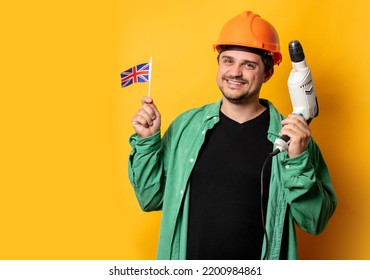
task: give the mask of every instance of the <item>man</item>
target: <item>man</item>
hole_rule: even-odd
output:
[[[129,140],[133,149],[129,157],[129,177],[143,211],[163,210],[157,255],[157,259],[298,259],[295,232],[295,224],[311,234],[318,234],[324,230],[336,207],[336,198],[328,170],[318,147],[312,138],[310,130],[304,118],[298,115],[291,115],[284,119],[269,101],[258,98],[262,85],[270,79],[274,72],[274,65],[282,62],[278,36],[271,24],[252,12],[244,12],[226,23],[215,46],[219,54],[218,63],[217,83],[222,93],[222,99],[215,103],[187,111],[174,120],[162,138],[160,134],[161,116],[151,97],[142,97],[142,106],[132,120],[135,133]],[[280,135],[287,135],[291,139],[288,151],[273,157],[271,162],[265,160],[274,148],[273,142]]]

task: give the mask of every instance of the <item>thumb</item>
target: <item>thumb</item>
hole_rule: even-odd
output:
[[[141,98],[141,101],[142,105],[149,104],[153,104],[153,100],[152,98],[148,96],[145,96]]]

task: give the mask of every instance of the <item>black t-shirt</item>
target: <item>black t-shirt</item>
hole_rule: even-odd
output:
[[[263,228],[261,216],[261,174],[262,166],[267,156],[272,150],[272,143],[266,138],[269,125],[269,109],[253,119],[241,124],[220,113],[220,120],[212,130],[208,131],[205,142],[201,150],[190,179],[190,205],[187,250],[187,259],[220,259],[224,260],[251,259],[260,259],[263,239]],[[264,172],[264,213],[266,213],[271,166],[271,162],[269,162]]]

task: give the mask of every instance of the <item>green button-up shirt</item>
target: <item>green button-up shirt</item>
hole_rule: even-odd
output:
[[[221,100],[217,102],[185,112],[175,119],[161,139],[160,132],[146,138],[141,138],[136,134],[132,135],[129,140],[132,150],[129,156],[129,178],[141,208],[146,211],[162,210],[162,215],[157,254],[157,259],[186,259],[187,228],[189,209],[189,178],[194,166],[208,130],[213,128],[219,119]],[[324,230],[337,205],[337,201],[328,170],[318,146],[311,137],[308,149],[299,156],[290,159],[285,151],[273,157],[272,162],[269,197],[265,224],[267,236],[264,240],[261,258],[266,251],[268,259],[298,259],[296,238],[294,224],[298,226],[309,233],[318,234]],[[267,137],[273,144],[279,135],[283,117],[270,102],[261,100],[267,104],[270,112],[270,122]],[[282,249],[282,241],[284,222],[288,223],[288,239]]]

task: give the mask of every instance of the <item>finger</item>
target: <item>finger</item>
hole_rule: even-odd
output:
[[[311,132],[309,128],[307,127],[303,128],[295,124],[287,124],[282,128],[281,133],[282,135],[286,135],[290,137],[291,142],[295,142],[297,141],[302,143],[306,143],[311,136]]]
[[[156,111],[155,105],[153,104],[144,104],[142,107],[143,113],[147,115],[150,119],[151,120],[155,120],[157,116]]]
[[[308,130],[302,130],[299,128],[295,126],[286,126],[281,130],[280,135],[285,135],[289,136],[291,141],[299,140],[300,141],[306,141],[310,136],[310,131]]]
[[[145,96],[141,98],[141,101],[142,105],[147,104],[151,104],[153,103],[153,99],[152,98],[148,96]]]
[[[153,119],[151,115],[143,108],[142,107],[134,117],[133,120],[133,124],[138,124],[142,125],[146,127],[153,125]]]
[[[309,126],[305,123],[298,121],[288,121],[284,122],[281,132],[291,131],[293,132],[307,134],[307,135],[310,134],[310,130]]]
[[[286,123],[297,122],[301,122],[305,124],[307,123],[304,117],[297,114],[291,114],[281,122],[284,124]]]
[[[153,120],[159,117],[160,117],[160,113],[155,104],[154,103],[153,99],[150,97],[146,96],[141,98],[141,101],[143,105],[143,107],[151,116]],[[153,110],[153,114],[152,112],[151,110]]]
[[[135,127],[142,127],[147,128],[149,127],[149,123],[147,122],[145,118],[139,115],[135,116],[132,120],[132,125]]]
[[[293,114],[291,115],[290,115],[285,119],[281,122],[284,127],[289,125],[292,128],[296,127],[302,130],[302,131],[306,131],[308,129],[308,125],[305,119],[299,115]]]

